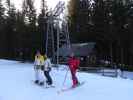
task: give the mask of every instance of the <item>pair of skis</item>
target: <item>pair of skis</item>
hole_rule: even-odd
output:
[[[69,91],[79,87],[85,84],[85,81],[82,82],[76,86],[74,87],[64,88],[58,91],[57,90],[57,94],[61,94],[61,93]],[[40,87],[43,87],[47,89],[48,88],[55,88],[55,86],[53,85],[39,85],[41,84],[33,83],[36,85]],[[34,81],[33,80],[33,82],[34,82]]]
[[[46,83],[42,85],[39,84],[34,82],[33,80],[33,82],[34,84],[40,87],[49,88],[55,88],[55,86],[53,85],[47,85]]]

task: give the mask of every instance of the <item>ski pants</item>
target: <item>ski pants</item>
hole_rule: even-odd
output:
[[[53,81],[52,83],[52,79],[49,73],[49,71],[44,71],[44,74],[46,78],[46,81],[48,85],[52,85]]]
[[[39,67],[40,67],[40,65],[36,65],[34,69],[35,73],[35,80],[37,80],[41,82],[43,82],[44,81],[43,72]]]
[[[76,75],[76,70],[72,69],[70,69],[72,77],[73,85],[74,86],[75,86],[79,83],[77,78]]]

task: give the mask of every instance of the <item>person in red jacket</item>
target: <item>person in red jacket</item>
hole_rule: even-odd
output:
[[[72,87],[76,87],[79,83],[80,84],[76,75],[76,72],[80,63],[80,60],[75,57],[73,53],[70,55],[70,57],[68,61],[69,68],[71,72],[72,79],[73,83]]]

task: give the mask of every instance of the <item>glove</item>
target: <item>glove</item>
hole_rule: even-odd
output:
[[[34,65],[34,69],[38,70],[40,66],[36,65]]]
[[[48,71],[50,72],[51,71],[51,67],[48,67]]]
[[[44,70],[44,66],[42,64],[41,66],[41,70],[43,71]]]

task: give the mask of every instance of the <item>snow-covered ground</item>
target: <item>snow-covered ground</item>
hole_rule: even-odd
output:
[[[133,100],[133,80],[128,79],[114,78],[109,77],[105,77],[98,75],[94,74],[90,74],[81,72],[78,73],[78,77],[80,81],[85,81],[85,84],[79,87],[69,91],[58,94],[57,91],[59,91],[61,89],[63,80],[66,73],[66,71],[64,70],[59,70],[53,69],[51,73],[51,75],[54,81],[55,88],[48,88],[48,89],[41,87],[38,86],[33,83],[34,77],[34,75],[33,64],[25,63],[21,63],[14,61],[0,60],[0,100]],[[68,76],[67,75],[67,80],[64,87],[70,87],[71,85],[71,81],[70,72]]]

